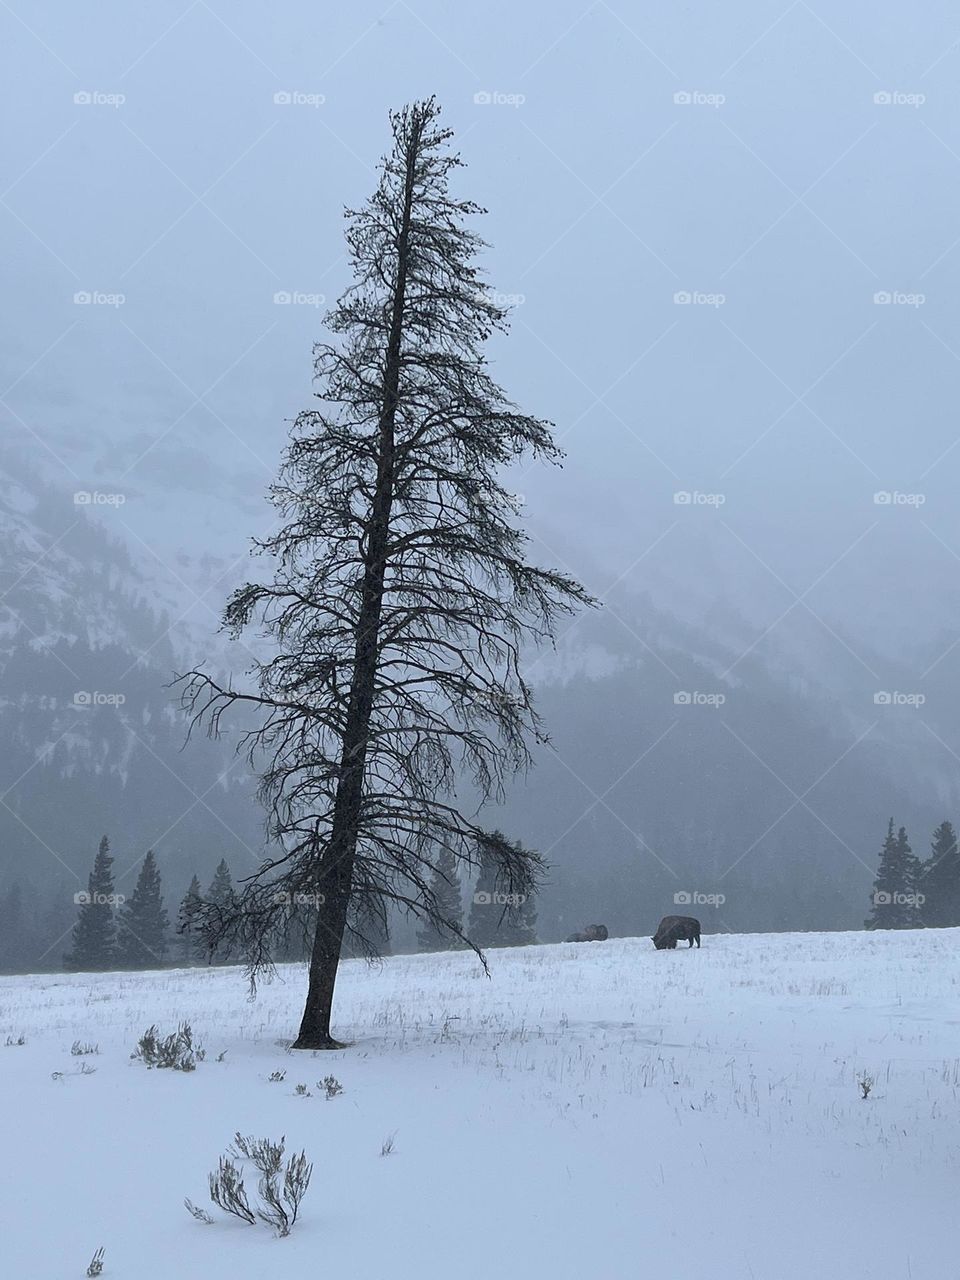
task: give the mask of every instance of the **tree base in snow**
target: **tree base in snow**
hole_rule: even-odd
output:
[[[346,1043],[338,1042],[330,1036],[301,1032],[296,1041],[291,1044],[290,1048],[296,1050],[340,1050],[350,1046]]]

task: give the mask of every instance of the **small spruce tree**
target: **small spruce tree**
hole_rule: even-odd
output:
[[[206,895],[204,917],[205,925],[210,932],[206,936],[215,936],[218,931],[214,926],[216,921],[230,918],[235,911],[238,900],[229,865],[225,859],[220,860]],[[229,963],[233,957],[232,949],[222,940],[216,948],[216,960],[220,963]]]
[[[503,865],[503,848],[509,849],[511,857],[539,860],[539,855],[527,850],[518,842],[511,842],[500,831],[494,831],[481,840],[478,856],[480,868],[472,899],[467,933],[471,943],[481,948],[493,946],[525,945],[536,941],[536,917],[535,898],[532,891],[519,895],[504,885],[500,869]]]
[[[109,840],[104,834],[88,880],[88,890],[75,896],[80,909],[79,918],[73,930],[71,951],[64,959],[64,965],[67,969],[82,971],[102,971],[110,969],[117,963],[116,944],[116,923],[114,913],[115,897],[112,870],[113,859],[109,852]]]
[[[943,821],[933,833],[930,858],[922,864],[919,887],[922,898],[920,905],[920,917],[923,925],[929,927],[951,927],[960,925],[960,851],[958,847],[956,833],[950,821]]]
[[[219,906],[227,907],[235,901],[236,894],[229,865],[223,858],[218,865],[206,896],[206,900]]]
[[[521,896],[521,901],[517,904],[508,907],[499,929],[498,941],[500,945],[511,946],[522,946],[534,944],[538,941],[536,930],[537,921],[536,894],[532,891]]]
[[[496,941],[497,927],[502,910],[496,903],[497,881],[497,869],[495,861],[487,855],[485,844],[481,839],[478,843],[479,874],[475,885],[470,907],[467,933],[472,944],[482,949],[494,945]]]
[[[180,905],[177,921],[177,932],[182,939],[180,950],[182,960],[188,964],[200,956],[202,949],[202,941],[199,929],[199,917],[203,907],[202,890],[198,877],[194,875]]]
[[[426,951],[440,951],[460,948],[466,945],[460,936],[463,930],[463,910],[459,877],[456,857],[451,849],[442,847],[430,876],[431,893],[438,906],[439,915],[450,924],[448,928],[439,921],[427,920],[417,936],[420,949]]]
[[[918,927],[920,923],[918,903],[918,887],[920,879],[920,863],[911,850],[905,828],[901,827],[895,835],[893,819],[891,817],[881,852],[879,869],[874,884],[871,914],[864,924],[867,929],[905,929]]]
[[[134,892],[120,909],[117,947],[120,964],[125,968],[140,969],[162,965],[166,951],[169,920],[163,905],[161,879],[153,851],[148,851],[141,866]]]

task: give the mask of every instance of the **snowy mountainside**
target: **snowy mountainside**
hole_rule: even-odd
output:
[[[113,838],[119,868],[134,867],[151,844],[169,871],[168,896],[178,899],[195,867],[203,873],[224,855],[241,871],[251,864],[263,838],[247,769],[222,745],[199,740],[182,755],[186,725],[169,685],[179,665],[167,617],[155,608],[148,584],[122,540],[70,492],[46,485],[14,458],[4,458],[0,476],[0,726],[6,745],[0,765],[0,894],[16,883],[28,888],[37,917],[50,915],[64,925],[74,909],[71,896],[85,880],[99,838],[105,831]]]

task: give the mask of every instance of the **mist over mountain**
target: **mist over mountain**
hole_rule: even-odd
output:
[[[607,616],[581,624],[611,656],[609,670],[574,673],[545,682],[537,695],[553,741],[505,805],[503,824],[544,849],[554,868],[541,902],[541,919],[551,919],[554,938],[589,920],[602,919],[618,934],[651,932],[678,894],[701,894],[704,927],[733,930],[810,928],[816,919],[826,928],[859,928],[873,875],[879,838],[877,815],[894,811],[915,835],[915,848],[923,852],[942,807],[951,812],[959,799],[951,756],[917,720],[921,710],[908,705],[877,705],[867,676],[847,700],[838,697],[831,669],[820,680],[810,668],[788,672],[753,653],[737,662],[741,652],[645,603],[634,614],[621,602],[618,612],[634,633]],[[877,662],[892,687],[902,672]]]
[[[949,656],[930,671],[924,704],[903,701],[916,669],[841,634],[831,634],[809,613],[767,634],[723,598],[681,617],[621,587],[600,608],[569,623],[556,648],[529,655],[528,668],[552,742],[488,817],[545,854],[551,868],[538,907],[540,936],[552,940],[597,917],[617,935],[650,932],[678,894],[700,895],[705,927],[737,930],[859,927],[888,810],[909,827],[921,852],[936,821],[960,807],[960,786],[949,739],[958,709]],[[129,888],[148,847],[158,854],[169,906],[175,908],[192,874],[208,877],[224,857],[238,877],[253,869],[264,849],[263,817],[247,762],[235,754],[236,738],[191,737],[170,682],[185,667],[191,636],[157,609],[151,557],[110,533],[110,517],[6,455],[0,487],[0,554],[4,568],[0,654],[0,729],[7,747],[0,761],[0,897],[17,883],[30,909],[43,917],[36,963],[56,964],[99,837],[108,831],[117,860],[117,889]],[[392,945],[414,946],[414,923],[396,918]],[[250,657],[213,636],[209,647],[226,661]]]
[[[154,609],[146,578],[131,554],[72,493],[46,485],[8,456],[0,480],[0,560],[3,566],[0,637],[0,733],[6,747],[0,757],[0,899],[18,885],[24,917],[33,922],[16,962],[25,967],[57,967],[76,913],[73,895],[83,887],[101,834],[109,832],[115,856],[117,892],[130,894],[143,855],[152,847],[159,860],[168,899],[174,911],[192,873],[209,876],[219,859],[226,856],[238,875],[255,865],[263,846],[262,820],[243,761],[201,735],[184,748],[186,725],[169,685],[179,667],[166,616]],[[4,953],[18,940],[2,939]]]

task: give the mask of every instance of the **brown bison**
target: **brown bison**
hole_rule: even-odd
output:
[[[608,939],[608,931],[605,925],[595,925],[586,926],[583,931],[577,932],[569,936],[565,941],[570,942],[584,942],[603,941]]]
[[[656,932],[652,939],[656,949],[675,949],[677,942],[681,940],[687,940],[691,948],[695,944],[700,947],[701,928],[699,921],[691,917],[670,915],[661,919]]]

